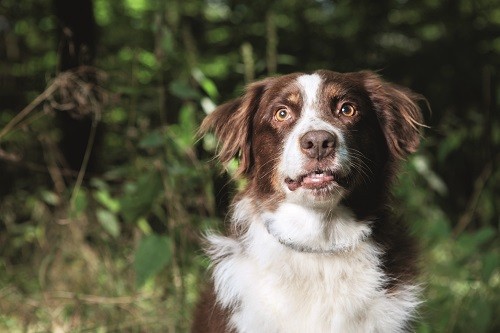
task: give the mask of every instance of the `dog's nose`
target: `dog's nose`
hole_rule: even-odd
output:
[[[324,130],[317,130],[313,131],[310,131],[304,134],[300,139],[300,146],[303,153],[310,158],[320,160],[334,153],[335,148],[337,140],[335,134],[329,132]]]

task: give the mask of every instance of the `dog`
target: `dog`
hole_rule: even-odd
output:
[[[243,96],[220,106],[205,118],[201,126],[202,133],[213,131],[219,140],[218,157],[225,166],[236,157],[240,161],[236,176],[246,178],[246,185],[234,198],[227,235],[210,234],[206,236],[208,254],[213,264],[212,282],[200,299],[191,332],[284,332],[403,332],[409,330],[420,301],[420,289],[418,281],[418,247],[403,221],[392,217],[390,189],[402,161],[419,147],[423,117],[418,104],[423,97],[405,88],[387,82],[374,72],[366,71],[347,73],[320,70],[309,74],[297,73],[263,79],[248,86]]]

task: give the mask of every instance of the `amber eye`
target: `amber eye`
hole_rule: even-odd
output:
[[[356,113],[356,109],[350,104],[346,104],[343,104],[340,109],[340,114],[347,117],[353,117]]]
[[[280,122],[282,122],[288,120],[290,117],[290,113],[285,109],[279,109],[275,114],[275,119]]]

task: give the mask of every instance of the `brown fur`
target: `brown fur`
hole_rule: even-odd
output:
[[[196,319],[191,329],[191,333],[220,333],[224,332],[231,333],[233,332],[229,329],[228,320],[228,311],[220,307],[217,303],[213,288],[213,285],[210,285],[201,296],[201,300],[198,305],[195,314]]]

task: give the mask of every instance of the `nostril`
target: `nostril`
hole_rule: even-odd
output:
[[[332,139],[328,139],[324,141],[323,142],[322,147],[325,148],[333,148],[335,144],[334,140]]]

